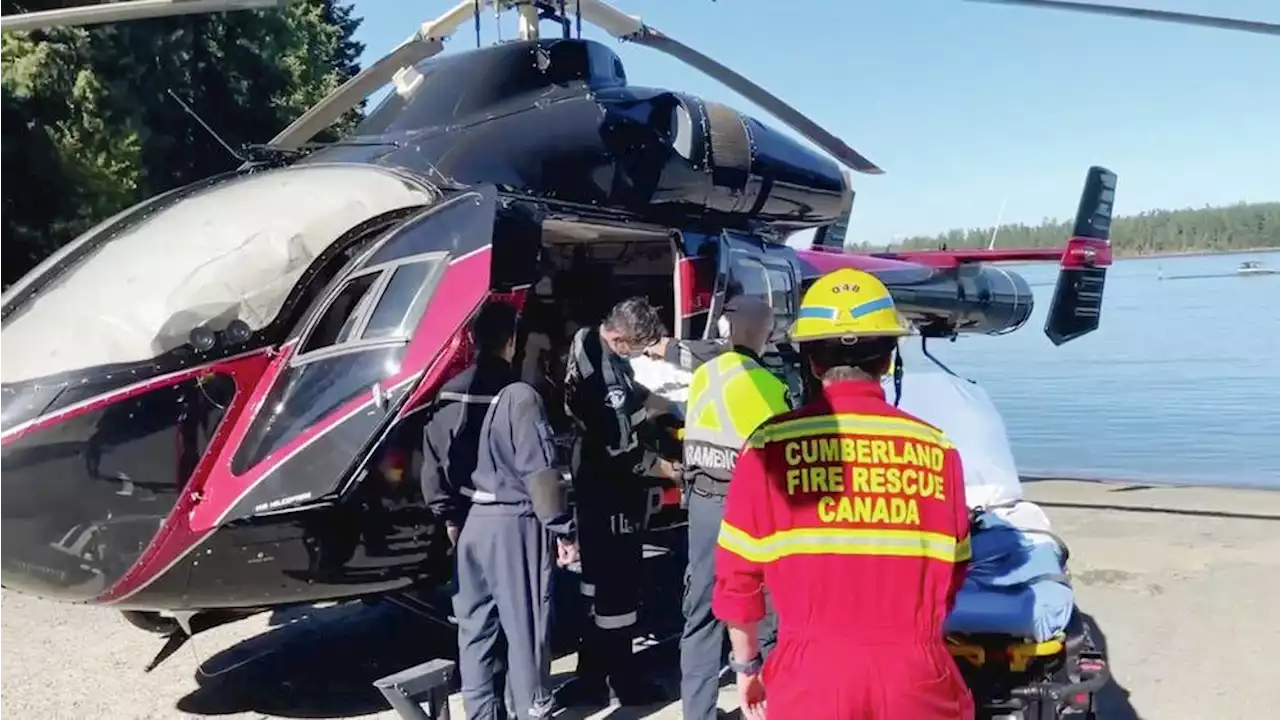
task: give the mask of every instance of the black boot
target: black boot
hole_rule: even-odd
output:
[[[613,694],[621,706],[647,706],[666,702],[671,699],[661,686],[645,675],[645,671],[632,651],[632,629],[628,628],[624,630],[604,631],[607,639],[604,645],[609,653],[608,675]]]
[[[601,644],[603,639],[600,632],[593,623],[585,629],[579,642],[577,667],[575,677],[558,688],[555,694],[556,704],[562,707],[603,707],[610,704],[610,695],[606,679],[607,661]]]

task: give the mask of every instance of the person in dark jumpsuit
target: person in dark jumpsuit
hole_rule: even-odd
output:
[[[450,543],[455,547],[474,494],[472,475],[476,468],[480,430],[489,408],[501,390],[520,378],[512,366],[507,333],[516,323],[516,310],[506,303],[494,302],[483,306],[472,323],[471,335],[478,354],[475,363],[444,384],[429,412],[430,416],[425,425],[421,477],[424,500],[434,516],[444,522]]]
[[[540,395],[527,383],[515,382],[500,390],[487,407],[478,435],[475,471],[472,476],[471,507],[457,542],[457,588],[452,602],[459,629],[459,664],[464,708],[470,720],[550,717],[554,705],[550,681],[550,630],[553,563],[568,564],[577,560],[573,514],[555,459],[552,436]],[[476,340],[483,347],[501,346],[508,362],[515,352],[515,310],[509,309],[492,328],[477,324]],[[510,707],[502,701],[501,685],[510,690]],[[506,663],[498,656],[503,636],[506,641]],[[506,683],[500,679],[502,665],[506,666]]]
[[[638,296],[616,304],[602,324],[576,331],[568,358],[565,385],[566,410],[580,431],[573,458],[573,486],[580,530],[583,594],[592,605],[592,620],[584,631],[579,648],[577,679],[564,689],[559,699],[567,705],[607,705],[610,687],[622,705],[646,705],[663,699],[659,687],[641,678],[634,665],[631,646],[638,617],[642,559],[641,533],[648,495],[645,474],[674,479],[679,468],[643,446],[638,436],[639,427],[651,416],[670,411],[670,404],[635,382],[629,360],[662,337],[663,326],[654,307]]]
[[[515,309],[504,303],[487,303],[478,313],[470,328],[471,339],[476,351],[476,362],[443,385],[430,409],[424,431],[423,462],[420,476],[425,503],[435,517],[443,521],[452,552],[456,554],[456,546],[474,494],[472,475],[476,468],[480,430],[489,407],[502,389],[519,379],[512,365],[506,336],[516,320]],[[506,691],[510,708],[510,687]]]

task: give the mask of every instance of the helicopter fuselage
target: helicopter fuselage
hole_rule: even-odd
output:
[[[256,608],[381,593],[440,580],[450,573],[443,533],[423,505],[413,457],[437,388],[467,363],[466,323],[487,298],[547,305],[537,288],[554,277],[556,318],[542,333],[599,321],[612,302],[628,294],[647,294],[662,309],[676,338],[709,338],[727,295],[757,294],[775,309],[779,350],[805,284],[835,267],[854,266],[876,273],[890,286],[903,312],[926,334],[985,333],[1019,328],[1031,315],[1032,293],[1020,276],[970,263],[941,268],[888,258],[789,247],[781,241],[797,230],[831,225],[853,202],[847,176],[831,161],[737,111],[684,94],[628,87],[618,56],[596,42],[557,40],[507,44],[425,62],[345,140],[300,158],[281,154],[145,201],[91,230],[22,279],[4,298],[3,433],[3,585],[54,599],[154,611]],[[667,526],[681,522],[678,490],[654,486],[653,521]]]

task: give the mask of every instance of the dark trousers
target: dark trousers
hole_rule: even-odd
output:
[[[632,644],[638,620],[643,551],[641,533],[648,490],[634,477],[603,477],[585,467],[575,489],[582,569],[582,594],[590,607],[591,618],[584,629],[579,648],[578,677],[592,686],[608,681],[617,690],[619,684],[634,683],[632,668]]]
[[[468,720],[506,720],[509,712],[522,720],[549,715],[552,705],[550,682],[551,647],[550,642],[553,561],[552,538],[535,517],[506,507],[477,505],[471,509],[457,546],[457,590],[452,600],[459,630],[459,667],[464,707]],[[501,697],[504,665],[511,706],[507,708]],[[500,654],[505,636],[506,663]]]
[[[726,659],[727,635],[723,624],[714,617],[712,610],[712,596],[714,584],[714,561],[719,530],[725,508],[725,497],[705,494],[695,491],[690,494],[688,502],[688,565],[686,570],[683,609],[685,624],[680,643],[682,716],[688,720],[706,720],[715,718],[719,688],[719,676]],[[761,652],[766,653],[776,642],[776,619],[770,611],[760,625]]]

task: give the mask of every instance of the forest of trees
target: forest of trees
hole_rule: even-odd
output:
[[[58,28],[27,33],[4,32],[0,49],[3,111],[3,199],[2,274],[5,287],[22,276],[43,257],[99,221],[147,197],[238,166],[239,162],[188,115],[168,91],[179,97],[234,147],[267,141],[311,105],[357,72],[362,46],[351,39],[361,20],[352,16],[352,5],[334,0],[293,1],[282,11],[245,11],[141,20],[94,26]],[[82,4],[87,0],[2,0],[4,15]]]
[[[1216,252],[1280,247],[1280,202],[1267,202],[1198,209],[1148,211],[1134,216],[1116,217],[1112,225],[1112,244],[1119,256],[1136,256],[1177,253]],[[1071,232],[1071,222],[1047,220],[1036,226],[1018,224],[1000,226],[996,235],[996,247],[1056,247],[1062,245]],[[956,229],[931,237],[911,237],[893,246],[910,249],[933,249],[943,244],[952,248],[971,247],[986,248],[996,228]],[[861,248],[878,250],[884,247],[863,242]]]
[[[305,109],[357,72],[362,47],[352,37],[361,20],[352,16],[352,3],[335,0],[295,0],[283,11],[244,11],[3,34],[0,48],[3,112],[3,231],[0,270],[6,288],[47,255],[94,224],[147,197],[235,167],[240,163],[171,98],[172,91],[234,147],[267,141]],[[1194,210],[1156,211],[1114,220],[1113,241],[1122,255],[1280,247],[1280,202]],[[1039,226],[1012,225],[999,228],[998,246],[1060,246],[1068,234],[1068,223],[1047,221]],[[908,239],[902,245],[911,248],[986,246],[993,232],[990,227]],[[82,4],[87,0],[0,0],[4,15]],[[340,133],[359,118],[357,110],[328,133]]]

